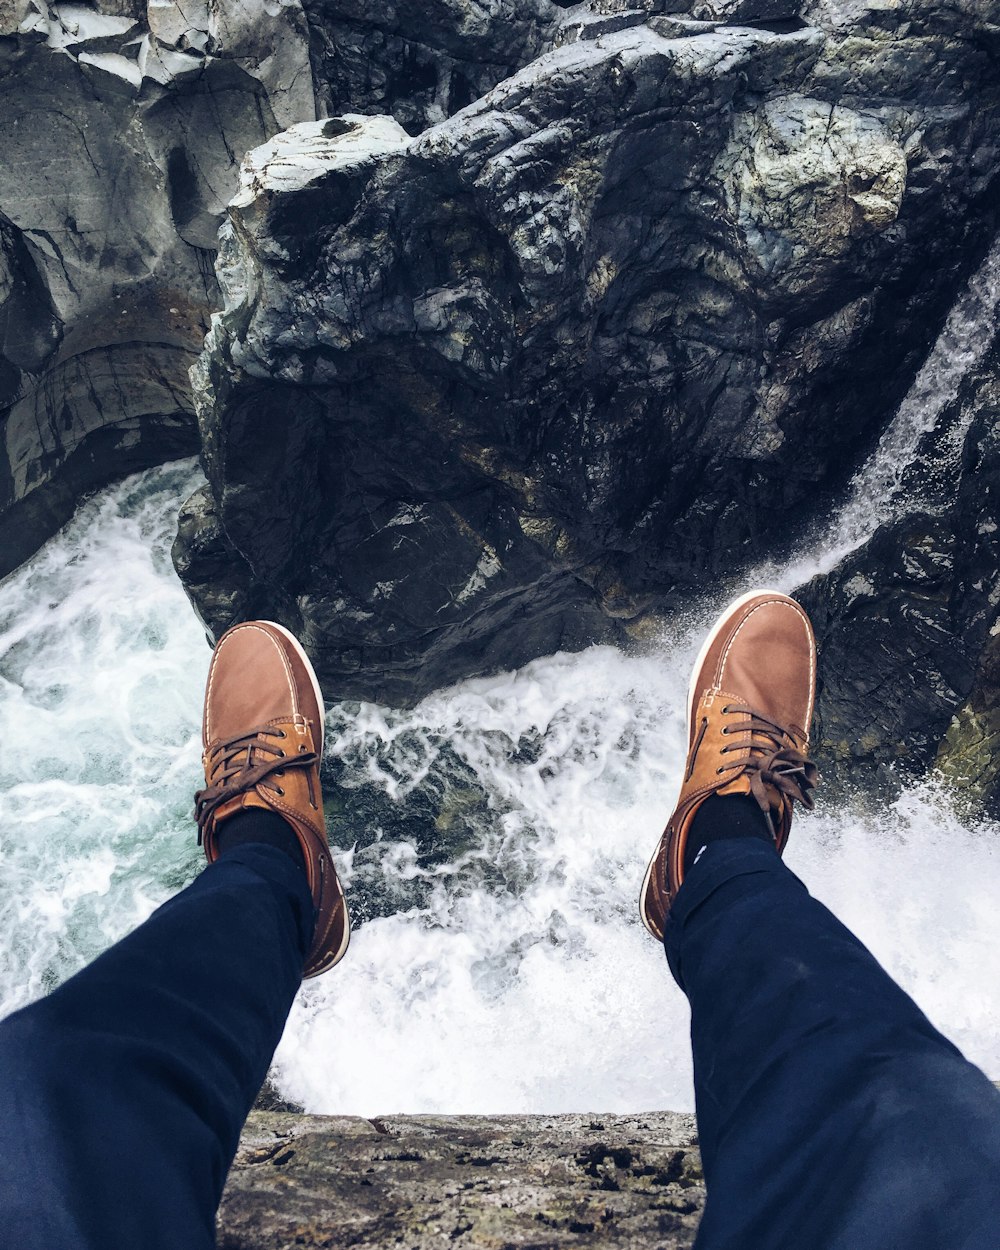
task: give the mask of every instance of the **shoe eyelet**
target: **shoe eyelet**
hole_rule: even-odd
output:
[[[275,776],[285,776],[285,769],[280,769],[275,771]]]
[[[298,746],[298,752],[301,753],[305,752],[307,749],[304,743]]]
[[[278,730],[276,732],[278,737],[284,740],[287,736],[285,731]]]
[[[717,775],[722,773],[725,770],[721,767],[717,767],[715,771]]]
[[[277,755],[281,758],[285,758],[285,752],[280,749],[277,751]]]
[[[284,797],[284,790],[280,787],[276,787],[275,790],[278,795]]]
[[[721,710],[722,714],[726,714],[730,713],[731,709],[731,705],[725,705]]]

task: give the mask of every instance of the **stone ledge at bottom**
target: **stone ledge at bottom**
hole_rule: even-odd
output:
[[[693,1115],[664,1112],[634,1115],[573,1114],[569,1115],[328,1117],[274,1112],[253,1112],[247,1122],[219,1212],[219,1250],[289,1250],[293,1247],[391,1247],[395,1250],[438,1248],[606,1246],[687,1250],[693,1242],[705,1195]]]

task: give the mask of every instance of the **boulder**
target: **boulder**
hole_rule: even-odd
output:
[[[246,601],[303,635],[329,695],[409,703],[445,681],[516,665],[545,651],[650,634],[666,608],[791,535],[844,480],[893,412],[990,228],[1000,126],[991,33],[973,18],[951,31],[915,19],[907,29],[866,8],[854,25],[743,17],[704,21],[639,5],[642,22],[555,46],[465,109],[414,137],[393,119],[350,114],[294,128],[248,154],[223,235],[219,274],[225,300],[193,377],[214,514]],[[233,620],[196,589],[205,583],[189,533],[177,552],[183,577],[214,631]],[[636,17],[625,4],[566,11],[562,29],[585,16]]]

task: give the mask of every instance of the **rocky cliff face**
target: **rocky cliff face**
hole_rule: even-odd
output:
[[[813,619],[819,640],[821,685],[815,733],[828,781],[877,783],[881,791],[895,780],[914,777],[935,761],[940,774],[969,797],[995,808],[1000,792],[997,758],[997,636],[1000,624],[1000,345],[995,337],[981,364],[969,374],[936,428],[928,434],[905,482],[912,505],[826,576],[818,578],[801,595]]]
[[[472,4],[464,0],[431,0],[418,4],[399,4],[390,0],[309,0],[307,6],[312,42],[312,65],[322,115],[336,115],[349,111],[392,116],[412,135],[464,108],[534,58],[557,34],[565,6],[546,0],[493,0]]]
[[[0,6],[0,411],[5,409],[0,467],[0,577],[24,559],[70,515],[81,494],[125,472],[196,450],[197,436],[187,375],[219,297],[212,265],[217,233],[242,154],[291,123],[315,117],[306,20],[300,4],[134,3],[112,0],[98,6],[9,0]]]
[[[350,114],[291,129],[248,155],[224,231],[219,270],[225,301],[194,377],[210,488],[185,517],[177,565],[214,630],[243,612],[274,614],[303,633],[330,693],[408,702],[441,683],[598,638],[643,637],[664,607],[789,536],[867,448],[901,397],[963,275],[991,229],[999,131],[995,28],[980,9],[815,5],[801,11],[719,4],[692,15],[580,8],[560,23],[549,50],[460,112],[413,137],[393,119]]]

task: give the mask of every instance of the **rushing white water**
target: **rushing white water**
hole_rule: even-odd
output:
[[[409,713],[356,704],[330,709],[327,753],[345,793],[380,798],[355,838],[341,821],[338,862],[355,907],[376,916],[357,928],[344,964],[301,991],[277,1056],[278,1088],[313,1111],[348,1113],[683,1109],[691,1105],[687,1004],[668,976],[662,952],[640,926],[635,903],[645,865],[674,799],[683,756],[684,699],[690,662],[715,603],[706,603],[647,656],[627,656],[606,647],[539,660],[520,671],[438,692]],[[140,920],[199,868],[189,809],[199,778],[198,718],[209,650],[169,566],[176,505],[199,479],[192,463],[142,474],[86,503],[68,528],[0,588],[0,730],[8,747],[0,760],[0,1013],[43,993]],[[876,818],[845,807],[797,817],[787,862],[863,939],[936,1021],[991,1075],[1000,1077],[1000,997],[995,992],[1000,937],[998,829],[963,825],[931,786],[922,786]],[[893,508],[895,477],[975,359],[974,326],[996,302],[999,249],[955,311],[915,391],[810,559],[755,574],[789,587],[865,537]],[[422,817],[451,849],[435,855],[404,815],[429,791],[437,795],[436,814]]]
[[[194,874],[197,859],[190,832],[191,786],[200,765],[197,716],[210,651],[172,571],[168,554],[179,502],[198,479],[192,462],[141,475],[84,504],[70,524],[37,555],[0,586],[0,808],[0,1012],[6,1013],[44,992],[127,931]]]
[[[638,925],[635,896],[674,796],[684,757],[684,702],[691,663],[705,629],[723,603],[708,601],[663,640],[655,655],[628,658],[606,647],[537,661],[520,672],[439,692],[406,715],[364,705],[358,714],[336,716],[330,749],[349,764],[348,782],[379,785],[399,803],[437,766],[447,786],[446,750],[466,763],[492,798],[494,819],[480,822],[476,847],[451,863],[422,865],[415,842],[384,841],[373,872],[403,899],[417,878],[425,887],[411,910],[364,925],[341,973],[305,988],[278,1054],[279,1080],[287,1095],[318,1111],[410,1109],[483,1111],[678,1108],[691,1106],[686,1004],[664,969],[662,953]],[[962,825],[943,796],[927,785],[914,788],[878,818],[845,808],[798,817],[787,861],[868,945],[933,1018],[987,1071],[1000,1077],[1000,996],[993,996],[1000,932],[996,899],[1000,876],[995,827]],[[765,564],[726,591],[726,597],[758,584],[792,590],[857,547],[901,506],[901,474],[983,353],[1000,296],[1000,237],[955,304],[909,394],[831,521],[783,565]],[[955,426],[950,451],[957,457],[964,428]],[[523,742],[542,742],[541,753],[522,751]]]
[[[489,788],[499,813],[474,851],[457,862],[424,869],[397,844],[382,847],[381,871],[392,879],[426,871],[433,879],[432,895],[421,907],[362,926],[343,965],[302,992],[278,1055],[280,1087],[315,1111],[370,1113],[376,1108],[481,1111],[682,1108],[691,1106],[687,1004],[669,979],[662,952],[638,924],[636,901],[642,873],[673,800],[683,753],[683,700],[688,668],[678,653],[638,659],[596,647],[579,655],[550,657],[504,678],[471,682],[428,699],[412,713],[391,715],[369,706],[333,745],[356,761],[357,776],[380,777],[406,802],[396,774],[434,769],[441,742],[457,751]],[[995,902],[1000,876],[991,830],[964,828],[930,789],[914,791],[876,822],[844,810],[797,818],[788,863],[863,937],[938,1023],[991,1072],[1000,1075],[1000,997],[993,998],[1000,924]],[[517,744],[538,733],[545,746],[537,759],[517,760]],[[425,747],[414,770],[415,742]]]

